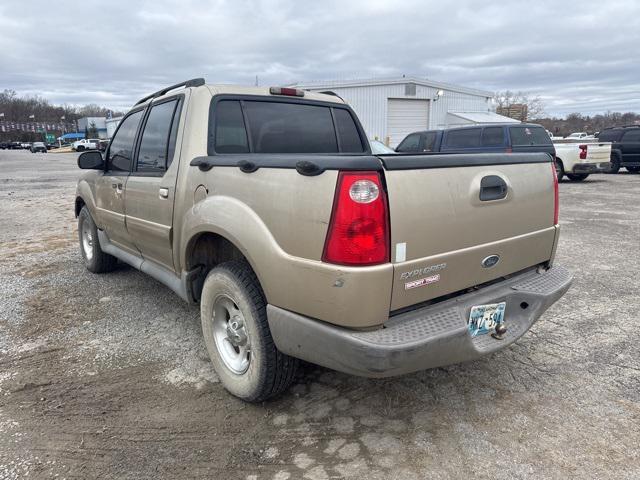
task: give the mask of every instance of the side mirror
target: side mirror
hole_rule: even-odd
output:
[[[103,170],[105,165],[102,155],[99,151],[92,150],[84,152],[78,157],[78,164],[79,168],[84,169],[90,169]]]

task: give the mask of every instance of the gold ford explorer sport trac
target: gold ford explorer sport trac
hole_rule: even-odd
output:
[[[364,131],[352,109],[336,95],[312,93],[291,88],[251,88],[204,84],[204,79],[194,79],[159,91],[139,101],[121,121],[105,153],[89,150],[78,157],[79,168],[90,169],[78,182],[75,209],[78,218],[81,253],[87,268],[94,273],[110,272],[119,259],[159,280],[188,302],[200,305],[203,333],[213,365],[227,391],[247,401],[261,401],[285,391],[293,379],[299,359],[364,377],[386,377],[474,359],[506,347],[519,338],[570,286],[573,275],[553,262],[559,233],[557,181],[551,156],[543,153],[493,154],[372,154]]]

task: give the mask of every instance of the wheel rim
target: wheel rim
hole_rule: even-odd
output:
[[[82,246],[84,254],[86,259],[90,261],[93,256],[93,234],[88,224],[85,220],[82,225]]]
[[[233,300],[228,295],[219,295],[214,302],[211,321],[213,329],[213,335],[217,350],[222,360],[227,368],[236,374],[242,374],[246,372],[249,367],[251,359],[251,348],[250,339],[246,330],[244,316]]]

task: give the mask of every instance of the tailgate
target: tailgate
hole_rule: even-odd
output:
[[[592,143],[590,144],[586,144],[587,148],[587,157],[585,163],[596,163],[609,162],[611,153],[611,143]]]
[[[391,310],[395,310],[475,286],[547,261],[551,258],[556,234],[554,223],[554,180],[550,156],[544,153],[518,154],[440,155],[382,156],[389,199],[392,260],[394,264],[394,277]]]

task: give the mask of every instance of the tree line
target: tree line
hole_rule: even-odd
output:
[[[574,132],[585,132],[592,134],[601,131],[606,128],[619,126],[632,125],[640,125],[640,114],[629,112],[625,113],[617,112],[608,112],[591,116],[578,113],[571,113],[564,118],[550,117],[536,119],[534,122],[542,125],[556,136],[561,136],[565,137]]]
[[[509,90],[501,92],[496,92],[493,99],[496,109],[504,110],[513,105],[525,105],[528,113],[528,121],[542,125],[556,136],[565,137],[574,132],[585,132],[592,134],[599,132],[606,128],[640,124],[640,114],[629,112],[624,113],[608,111],[604,113],[591,116],[578,113],[572,113],[563,118],[546,116],[544,101],[538,96],[534,96],[526,92],[519,91],[515,92]]]
[[[5,89],[0,94],[0,139],[4,141],[12,140],[19,141],[30,141],[41,140],[42,134],[37,130],[42,130],[42,124],[47,126],[46,130],[58,136],[65,132],[75,131],[78,119],[85,117],[106,117],[111,112],[108,108],[93,104],[88,104],[81,106],[77,106],[65,104],[61,105],[53,105],[46,99],[40,96],[19,96],[15,90]],[[111,111],[113,117],[122,116],[123,112]]]

